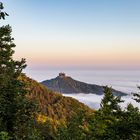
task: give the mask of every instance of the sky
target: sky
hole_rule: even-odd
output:
[[[1,22],[2,25],[7,24],[11,24],[13,31],[12,35],[15,39],[15,43],[17,46],[15,49],[15,59],[26,58],[29,68],[39,69],[40,68],[53,68],[62,67],[75,68],[73,67],[82,68],[117,68],[136,69],[140,69],[140,0],[1,0],[4,4],[6,12],[10,15],[6,20]]]

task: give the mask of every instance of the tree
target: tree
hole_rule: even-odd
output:
[[[134,96],[134,100],[139,103],[140,103],[140,93],[134,93],[133,96]],[[140,87],[137,88],[140,89]]]
[[[120,139],[135,140],[136,140],[140,139],[140,113],[138,108],[136,106],[136,108],[131,104],[129,104],[126,109],[127,110],[124,110],[122,115],[119,117],[119,121],[114,125],[115,130],[116,128],[116,133],[115,133],[118,137]]]
[[[116,133],[115,125],[119,120],[119,115],[120,117],[122,112],[119,105],[120,101],[121,103],[122,101],[120,97],[115,97],[112,93],[112,89],[106,86],[105,88],[104,86],[104,96],[102,100],[100,105],[100,109],[97,111],[95,113],[91,119],[90,118],[90,123],[91,139],[106,140],[116,140],[118,139]]]
[[[88,127],[86,112],[85,112],[81,110],[79,110],[79,112],[73,115],[68,123],[63,126],[60,126],[59,130],[59,134],[58,139],[60,140],[64,139],[62,140],[84,140],[88,139]]]
[[[2,2],[0,2],[0,19],[5,19],[5,16],[10,16],[5,12],[3,12],[4,7]]]
[[[107,87],[105,87],[104,90],[104,96],[101,102],[101,107],[98,111],[97,110],[93,116],[89,121],[91,134],[90,139],[106,140],[136,140],[140,139],[140,113],[138,108],[133,106],[132,104],[129,104],[125,110],[122,110],[119,105],[120,102],[122,102],[120,97],[117,97],[113,96],[111,89]]]
[[[26,96],[28,93],[24,82],[20,80],[20,78],[22,71],[26,66],[25,62],[25,58],[20,61],[15,61],[13,58],[14,50],[12,49],[16,46],[13,42],[14,40],[11,36],[12,28],[8,25],[0,27],[0,132],[3,131],[7,132],[11,138],[16,139],[26,139],[29,132],[29,126],[31,126],[31,120],[33,119],[34,113],[34,109],[36,109],[33,102],[29,100]],[[3,8],[4,8],[2,3],[0,3],[0,18],[5,19],[5,16],[8,15],[6,12],[2,12]]]
[[[112,94],[112,89],[106,86],[105,88],[104,86],[104,96],[102,100],[100,105],[101,107],[99,110],[105,114],[103,115],[108,115],[108,114],[112,115],[116,113],[117,111],[117,114],[120,110],[121,112],[121,106],[120,108],[119,103],[124,102],[120,99],[122,98],[118,96],[117,97]]]

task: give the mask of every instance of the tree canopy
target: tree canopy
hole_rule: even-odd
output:
[[[31,122],[29,122],[32,118],[34,111],[34,107],[33,102],[32,102],[26,98],[26,94],[29,92],[25,89],[25,83],[19,79],[23,69],[26,67],[25,60],[26,59],[21,59],[21,61],[14,60],[13,57],[14,52],[13,48],[16,46],[13,41],[15,40],[13,39],[11,35],[12,29],[10,26],[11,25],[8,25],[0,27],[0,129],[1,133],[2,131],[7,132],[10,137],[14,139],[18,139],[20,137],[21,139],[26,137],[27,135],[27,131],[26,131],[29,126]],[[2,3],[0,3],[0,18],[3,19],[8,15],[7,13],[2,11],[4,8]],[[21,134],[22,131],[22,136]]]

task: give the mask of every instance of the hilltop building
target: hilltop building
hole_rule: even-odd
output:
[[[59,73],[59,77],[61,78],[65,78],[66,76],[66,74],[64,73]]]

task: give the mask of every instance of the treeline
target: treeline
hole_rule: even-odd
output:
[[[140,113],[139,109],[135,107],[131,104],[128,105],[126,109],[121,109],[119,103],[123,102],[120,97],[115,97],[112,93],[111,88],[104,87],[104,97],[102,100],[100,109],[97,111],[95,111],[74,99],[66,97],[64,97],[58,93],[54,93],[46,88],[42,85],[31,79],[22,74],[22,70],[26,67],[25,60],[17,61],[13,59],[14,50],[12,49],[15,47],[14,40],[11,36],[12,28],[8,25],[0,27],[0,140],[140,140]],[[4,8],[2,3],[0,3],[0,19],[4,19],[8,14],[4,12]],[[134,94],[134,99],[138,102],[140,102],[140,94]]]
[[[140,138],[140,112],[138,108],[133,106],[131,103],[123,110],[119,105],[122,101],[123,102],[120,97],[115,97],[112,93],[111,88],[105,87],[104,90],[104,96],[101,102],[101,105],[99,110],[95,112],[87,118],[82,113],[77,116],[77,115],[68,123],[66,127],[63,128],[60,135],[60,139],[67,140],[139,140]],[[134,98],[138,103],[140,100],[140,94],[134,94]]]
[[[36,125],[34,126],[37,130],[36,133],[39,139],[46,140],[98,140],[136,140],[140,139],[140,112],[138,108],[133,106],[132,104],[128,104],[128,106],[124,109],[120,108],[120,103],[122,103],[121,97],[117,97],[112,94],[112,90],[108,87],[104,87],[104,96],[102,100],[100,105],[100,109],[96,111],[91,110],[86,106],[71,98],[65,97],[57,93],[54,93],[42,85],[24,75],[22,75],[20,79],[26,83],[26,88],[30,94],[28,94],[28,98],[35,100],[38,105],[39,110],[36,117]],[[133,99],[140,103],[140,94],[134,94]]]

